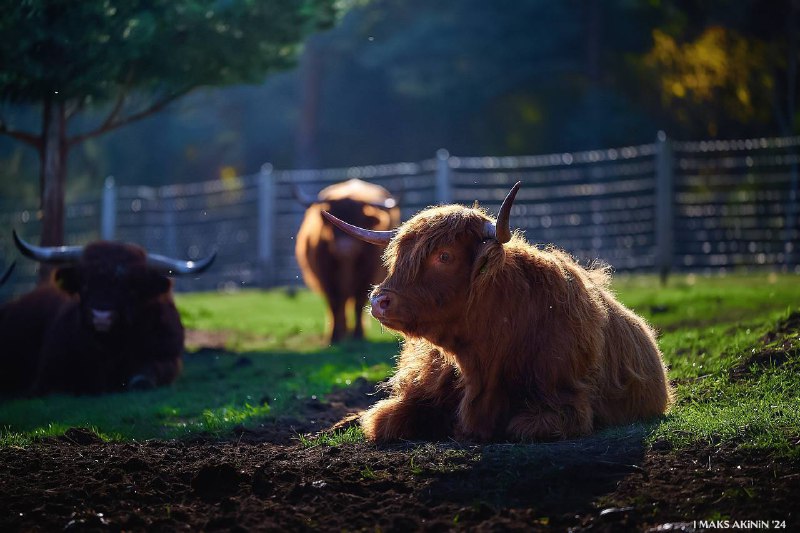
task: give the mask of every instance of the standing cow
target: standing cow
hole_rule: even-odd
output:
[[[610,275],[607,268],[582,268],[567,254],[554,248],[537,249],[509,229],[509,213],[520,183],[506,197],[496,223],[483,210],[452,205],[424,209],[394,232],[376,232],[350,226],[326,215],[343,230],[375,244],[388,245],[385,256],[389,276],[371,293],[372,314],[385,326],[403,333],[406,339],[394,376],[390,379],[391,395],[363,413],[361,420],[365,434],[370,440],[419,439],[516,440],[531,441],[565,439],[586,435],[600,427],[627,423],[665,413],[672,401],[672,391],[653,332],[646,322],[618,302],[609,290]]]
[[[351,306],[355,321],[352,337],[358,339],[363,338],[362,311],[366,303],[371,285],[380,281],[385,274],[381,264],[381,249],[364,243],[339,230],[323,218],[322,213],[326,211],[349,223],[373,230],[388,230],[398,225],[400,216],[395,200],[387,190],[382,187],[355,179],[325,187],[316,198],[307,198],[295,187],[295,195],[307,208],[296,239],[296,258],[307,286],[325,296],[329,309],[329,340],[332,344],[341,341],[347,334],[347,305]]]
[[[208,268],[215,258],[214,254],[200,261],[180,261],[149,253],[135,245],[101,241],[82,246],[48,248],[31,245],[14,234],[15,244],[24,255],[43,263],[58,265],[52,280],[0,308],[0,343],[3,349],[0,359],[0,393],[13,395],[26,393],[43,394],[55,392],[78,394],[107,392],[165,385],[174,381],[182,369],[184,330],[172,297],[172,282],[168,275],[197,274]]]

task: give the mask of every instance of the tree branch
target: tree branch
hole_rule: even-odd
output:
[[[114,124],[117,119],[131,88],[134,75],[133,73],[133,69],[129,70],[125,80],[120,90],[116,102],[103,123],[100,127],[100,130],[107,128]]]
[[[135,113],[120,118],[118,114],[124,100],[124,93],[116,102],[114,108],[104,122],[96,129],[70,137],[67,142],[71,146],[106,133],[159,112],[171,103],[185,95],[195,88],[191,86],[177,91],[158,100],[151,105]]]
[[[118,97],[113,107],[99,129],[101,130],[110,127],[117,120],[119,113],[123,106],[127,96],[127,88],[123,88],[120,92]]]
[[[4,120],[0,119],[0,134],[5,135],[29,145],[38,150],[41,150],[42,146],[42,136],[9,128]]]

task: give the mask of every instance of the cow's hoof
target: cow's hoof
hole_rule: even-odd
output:
[[[155,388],[156,386],[155,382],[149,377],[145,375],[141,374],[137,374],[130,379],[128,383],[128,388],[131,390],[147,390]]]

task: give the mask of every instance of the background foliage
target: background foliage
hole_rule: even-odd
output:
[[[83,144],[71,160],[71,190],[98,187],[105,176],[113,173],[120,184],[148,184],[216,179],[222,175],[254,173],[266,160],[281,168],[312,166],[341,166],[427,158],[442,146],[459,155],[540,153],[649,142],[660,128],[679,139],[729,138],[796,133],[798,7],[790,0],[767,2],[728,0],[633,0],[549,2],[545,0],[484,2],[477,0],[427,2],[420,0],[372,0],[346,3],[351,8],[335,28],[308,38],[298,68],[252,83],[196,93],[153,118]],[[29,196],[37,157],[27,148],[0,138],[0,190],[4,198]],[[35,120],[34,110],[23,105],[6,106],[3,115],[24,124]],[[168,42],[165,50],[156,50],[149,57],[169,59]],[[214,44],[201,34],[191,34],[199,45]],[[258,33],[258,26],[246,25],[245,37]],[[235,48],[223,57],[237,57]]]

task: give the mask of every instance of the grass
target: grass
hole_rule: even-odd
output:
[[[334,386],[346,386],[360,376],[372,381],[388,376],[398,349],[397,339],[370,320],[366,341],[330,348],[324,343],[325,317],[322,299],[307,291],[274,290],[231,293],[178,294],[177,301],[187,328],[211,332],[223,340],[224,349],[187,355],[184,374],[173,386],[146,392],[110,395],[99,398],[51,397],[0,402],[0,446],[24,445],[37,437],[62,434],[69,426],[89,427],[106,439],[180,438],[200,434],[224,435],[237,426],[257,426],[280,414],[291,414],[297,400],[326,395]],[[678,401],[670,414],[652,425],[649,440],[667,440],[675,446],[731,446],[768,451],[780,455],[797,455],[795,443],[800,439],[800,374],[797,361],[800,342],[796,330],[768,342],[764,336],[800,307],[800,278],[795,275],[756,274],[707,277],[675,275],[665,288],[653,276],[618,276],[613,288],[622,301],[648,319],[659,332],[659,340],[673,380],[678,384]],[[305,446],[334,445],[364,439],[359,430],[351,429],[311,439],[299,438]],[[765,350],[784,354],[780,364],[754,364],[746,368],[746,360]],[[747,370],[734,375],[733,369]]]
[[[360,376],[372,381],[385,377],[390,370],[391,357],[397,350],[396,343],[355,343],[346,348],[303,353],[279,352],[253,352],[238,356],[224,353],[212,353],[186,356],[184,375],[172,386],[150,391],[104,395],[101,402],[96,398],[60,396],[16,400],[0,404],[0,445],[16,439],[16,435],[40,432],[51,424],[64,429],[71,426],[94,427],[103,433],[126,439],[169,438],[184,437],[199,434],[222,434],[237,426],[254,427],[272,415],[291,414],[296,401],[325,395],[336,386],[346,386]]]
[[[36,437],[62,434],[68,427],[91,427],[98,433],[114,439],[180,438],[200,434],[222,435],[237,426],[254,427],[277,415],[291,414],[298,400],[324,396],[335,387],[345,387],[359,377],[372,381],[383,379],[391,371],[393,355],[398,351],[396,338],[377,327],[368,328],[368,342],[351,342],[335,347],[325,346],[325,314],[323,300],[306,290],[293,295],[283,290],[261,292],[178,294],[176,298],[186,329],[202,329],[232,340],[225,350],[204,350],[186,355],[183,375],[171,386],[150,391],[106,395],[101,398],[56,396],[0,402],[0,445],[16,445]]]
[[[355,426],[351,426],[344,429],[340,429],[324,432],[314,436],[299,435],[299,440],[302,446],[306,448],[312,448],[320,446],[337,446],[348,443],[360,442],[364,440],[364,434],[360,427]]]
[[[178,294],[177,303],[184,324],[187,329],[225,333],[225,349],[237,352],[278,349],[299,352],[317,351],[325,342],[326,319],[323,302],[319,296],[307,290],[292,291],[280,289],[269,291],[250,290],[228,293],[200,293]],[[365,322],[366,340],[388,342],[394,339],[393,335],[385,331],[373,319]]]
[[[668,288],[662,289],[655,278],[637,276],[618,280],[615,286],[618,296],[660,330],[659,342],[670,369],[670,377],[677,382],[677,402],[671,413],[655,427],[650,440],[665,440],[679,448],[697,446],[724,446],[769,451],[777,455],[800,457],[797,445],[800,438],[800,374],[797,370],[797,350],[800,346],[798,331],[788,332],[776,341],[767,342],[765,336],[793,313],[800,311],[800,277],[793,275],[765,274],[709,277],[683,276],[673,278]],[[765,350],[788,355],[789,363],[781,365],[752,365],[741,380],[731,376],[733,369],[742,368],[750,357]],[[794,345],[794,357],[786,353]]]

